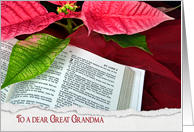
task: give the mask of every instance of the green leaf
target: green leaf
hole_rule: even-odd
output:
[[[147,44],[146,40],[145,35],[136,34],[130,35],[123,34],[119,35],[115,35],[109,36],[107,35],[103,35],[106,41],[110,41],[111,40],[117,42],[121,47],[125,48],[134,46],[139,48],[151,54],[152,54],[149,50],[147,46]]]
[[[66,48],[70,41],[70,38],[64,39],[60,39],[50,35],[42,33],[34,35],[33,35],[27,38],[26,40],[22,41],[18,41],[14,46],[11,53],[9,63],[7,74],[4,82],[0,89],[2,89],[7,86],[14,83],[23,81],[31,79],[41,74],[47,70],[50,66],[54,60],[57,55],[64,49]]]

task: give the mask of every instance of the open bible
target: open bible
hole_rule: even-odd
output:
[[[82,107],[86,107],[108,111],[111,110],[123,110],[133,108],[139,111],[141,110],[141,106],[144,80],[145,70],[140,69],[127,66],[119,64],[96,55],[87,51],[71,45],[69,45],[57,56],[52,64],[48,70],[42,74],[32,79],[14,84],[7,87],[1,90],[1,103],[9,102],[13,104],[26,105],[34,104],[38,104],[42,107],[47,108],[59,108],[65,106],[69,106],[76,105]],[[8,66],[9,62],[9,57],[11,53],[13,46],[17,41],[17,39],[11,39],[10,41],[1,41],[1,85],[2,85],[6,76]]]

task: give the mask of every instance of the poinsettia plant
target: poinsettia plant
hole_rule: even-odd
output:
[[[155,8],[143,2],[135,1],[85,1],[81,7],[78,6],[76,1],[50,1],[48,2],[59,6],[55,9],[51,6],[43,4],[37,1],[1,1],[1,40],[5,41],[23,34],[30,34],[35,33],[44,29],[53,23],[61,26],[67,30],[68,34],[71,34],[83,26],[87,27],[89,37],[92,31],[102,35],[106,41],[114,41],[124,48],[134,46],[143,50],[151,54],[147,46],[145,35],[140,35],[139,33],[152,28],[165,21],[175,19],[163,13],[168,9],[162,8]],[[6,77],[1,89],[11,84],[34,78],[34,77],[43,73],[48,69],[58,54],[69,44],[71,40],[68,35],[65,39],[57,38],[51,35],[43,33],[34,34],[23,40],[19,40],[13,47]],[[76,18],[82,21],[82,23],[75,23]]]

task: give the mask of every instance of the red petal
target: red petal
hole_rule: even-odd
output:
[[[77,18],[81,19],[81,12],[76,12],[69,10],[68,9],[68,14],[65,15],[64,18]]]
[[[63,18],[64,16],[63,12],[59,15],[54,14],[56,13],[48,13],[46,9],[38,2],[32,1],[2,1],[1,4],[1,39],[2,41],[11,39],[12,38],[19,35],[24,34],[30,34],[41,30],[45,28],[51,24],[52,23]]]
[[[66,2],[69,2],[69,4],[74,3],[76,3],[76,1],[48,1],[49,2],[54,4],[63,6],[64,5],[68,3]]]
[[[143,2],[133,1],[85,1],[82,8],[82,18],[89,31],[90,34],[91,30],[96,31],[96,32],[108,35],[121,34],[128,34],[128,35],[144,31],[149,29],[155,26],[164,21],[173,19],[165,14],[159,10]]]

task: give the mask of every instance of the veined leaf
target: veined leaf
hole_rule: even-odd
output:
[[[54,22],[63,18],[65,14],[63,13],[61,13],[58,15],[53,12],[49,12],[45,9],[46,8],[39,3],[41,2],[33,1],[1,1],[1,40],[3,41],[8,40],[15,37],[16,36],[24,34],[31,34],[40,31],[44,29]]]
[[[113,35],[111,36],[103,35],[106,41],[112,40],[118,43],[121,47],[126,48],[126,47],[130,47],[134,46],[139,48],[151,54],[152,54],[149,50],[147,46],[147,44],[146,40],[145,35],[136,34],[130,35],[123,34],[121,35]]]
[[[142,32],[156,26],[162,22],[169,20],[173,20],[175,18],[170,17],[161,11],[143,2],[137,1],[85,1],[82,7],[82,12],[81,19],[85,22],[83,23],[87,26],[89,33],[89,35],[92,30],[99,33],[107,35],[123,34],[127,34],[129,35],[137,33]]]
[[[65,39],[60,39],[47,34],[41,33],[40,34],[36,34],[29,37],[26,40],[22,41],[18,41],[14,46],[11,53],[10,58],[7,74],[4,82],[2,86],[1,85],[1,89],[9,85],[14,83],[23,81],[34,78],[36,76],[41,74],[47,70],[50,66],[54,60],[57,55],[69,44],[70,40],[69,38]]]

